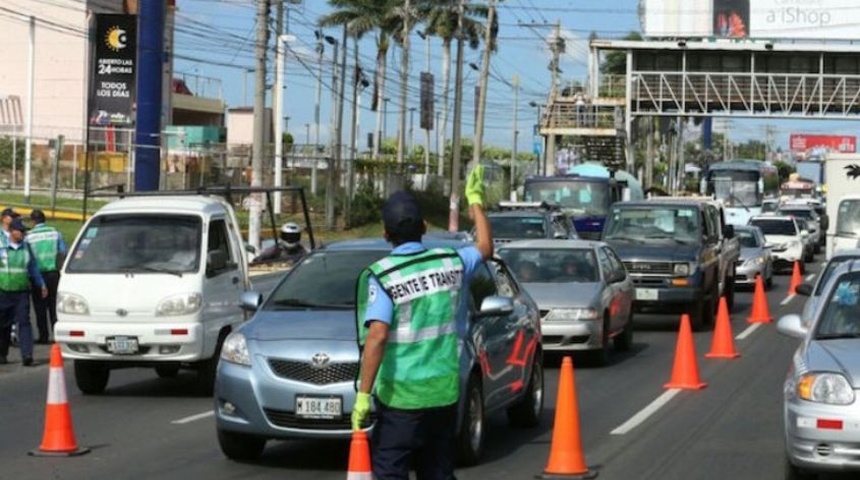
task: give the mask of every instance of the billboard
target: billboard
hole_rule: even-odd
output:
[[[847,40],[856,39],[857,26],[860,22],[860,2],[853,0],[640,0],[640,23],[645,36],[653,38],[668,37],[700,37],[778,39],[836,39]]]
[[[125,14],[96,14],[93,29],[94,48],[91,60],[91,72],[89,90],[88,124],[94,126],[107,126],[128,127],[133,125],[136,82],[137,36],[137,16]]]
[[[838,135],[796,134],[790,134],[790,149],[793,156],[797,159],[804,159],[816,156],[822,156],[828,152],[849,153],[856,153],[856,136]]]

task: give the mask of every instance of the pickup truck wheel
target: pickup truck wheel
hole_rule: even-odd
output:
[[[165,365],[161,366],[156,366],[155,371],[159,378],[174,378],[178,375],[179,369],[179,365]]]
[[[735,301],[734,270],[726,277],[724,290],[724,294],[729,312],[733,311]]]
[[[261,455],[266,443],[265,439],[260,437],[225,431],[218,428],[217,433],[218,442],[221,449],[225,456],[232,460],[241,461],[248,461],[256,459]]]
[[[529,428],[538,426],[543,409],[544,378],[541,358],[542,354],[538,351],[534,356],[530,379],[527,387],[521,400],[507,409],[506,411],[509,424],[514,427],[521,428]]]
[[[477,464],[482,453],[484,437],[485,415],[482,390],[479,375],[471,374],[465,392],[465,401],[460,428],[456,439],[457,459],[460,466],[472,466]]]
[[[80,391],[86,395],[95,395],[103,393],[109,380],[110,370],[107,366],[100,362],[96,362],[84,360],[74,360],[74,373],[77,386]]]

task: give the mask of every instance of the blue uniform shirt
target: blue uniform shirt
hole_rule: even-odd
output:
[[[456,250],[464,264],[463,285],[458,305],[456,322],[461,338],[465,332],[468,304],[468,286],[472,275],[483,261],[483,257],[476,247],[470,245]],[[369,295],[364,321],[366,326],[371,321],[381,321],[389,325],[393,317],[394,303],[381,286],[375,277],[370,276]],[[425,250],[425,246],[419,242],[407,242],[396,247],[392,250],[391,255],[404,254],[413,254]]]
[[[58,232],[58,241],[57,248],[58,253],[63,254],[63,255],[67,254],[67,245],[64,239],[62,234]],[[44,224],[44,222],[40,223],[34,224],[34,228]]]

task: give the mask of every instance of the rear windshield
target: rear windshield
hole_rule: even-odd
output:
[[[579,282],[588,283],[597,282],[599,278],[599,273],[593,249],[588,248],[568,249],[510,248],[500,248],[497,254],[512,268],[521,282],[526,283],[556,283]]]
[[[794,223],[790,220],[766,219],[754,219],[750,221],[750,225],[758,226],[762,231],[764,235],[773,235],[794,236],[798,234]]]
[[[757,248],[762,246],[759,242],[758,238],[753,231],[749,230],[736,230],[735,232],[741,246],[747,248]]]
[[[546,238],[545,220],[543,216],[490,216],[489,221],[491,225],[493,236],[499,238],[509,238],[532,239]]]
[[[66,273],[182,273],[199,271],[200,264],[202,218],[190,215],[136,215],[105,215],[94,217],[87,226],[71,254],[66,267]]]

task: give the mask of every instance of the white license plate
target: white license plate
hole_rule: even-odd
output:
[[[647,289],[637,288],[635,296],[636,300],[658,300],[658,289]]]
[[[110,353],[119,354],[134,354],[138,352],[139,345],[137,337],[119,336],[107,338],[107,348]]]
[[[296,409],[295,407],[296,416],[304,418],[329,419],[334,419],[342,417],[342,397],[337,397],[296,396]]]

